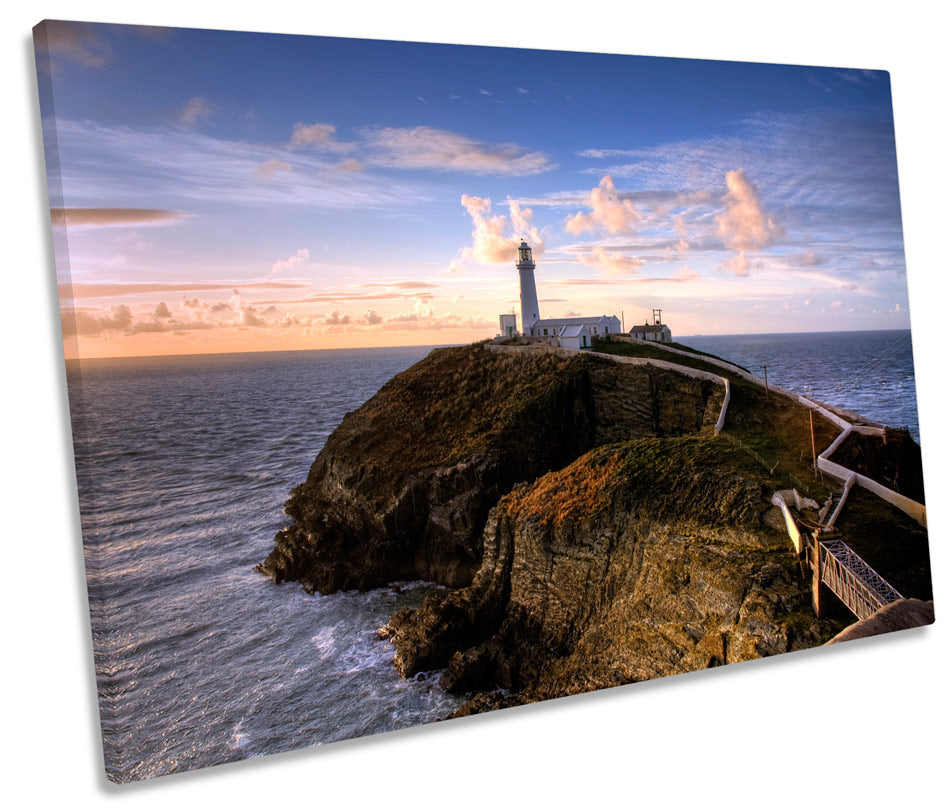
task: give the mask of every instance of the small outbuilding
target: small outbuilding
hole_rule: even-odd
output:
[[[672,335],[669,327],[664,324],[645,324],[633,327],[629,332],[630,336],[635,339],[665,343],[672,343]]]
[[[592,337],[591,328],[586,324],[570,324],[563,327],[560,333],[560,346],[569,349],[587,349],[591,347],[592,343]]]

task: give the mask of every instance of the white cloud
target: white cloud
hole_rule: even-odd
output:
[[[783,236],[783,230],[774,220],[763,211],[760,198],[757,190],[747,177],[743,168],[726,172],[727,194],[722,198],[726,208],[724,212],[716,217],[717,229],[718,234],[728,248],[743,251],[766,247],[772,244],[775,239]]]
[[[620,198],[611,176],[606,174],[601,180],[598,187],[589,192],[589,201],[592,211],[587,214],[579,212],[567,220],[565,228],[569,233],[578,234],[588,231],[602,230],[612,234],[633,234],[643,218],[630,200]]]
[[[479,141],[457,133],[423,126],[411,128],[386,128],[364,132],[365,144],[369,151],[365,161],[378,166],[402,169],[428,169],[436,171],[507,175],[533,175],[553,169],[555,165],[542,152],[534,152],[518,145],[509,143],[493,144]]]
[[[510,218],[503,214],[491,215],[492,204],[490,199],[462,194],[461,203],[473,220],[472,245],[462,250],[463,256],[485,264],[495,264],[515,262],[518,247],[522,239],[528,240],[535,257],[540,256],[546,250],[539,230],[532,225],[532,210],[523,209],[514,201],[509,201]]]
[[[298,268],[310,260],[310,250],[306,248],[300,248],[296,253],[285,259],[278,260],[273,263],[271,270],[272,274],[286,274]]]
[[[642,259],[631,257],[621,253],[612,252],[608,253],[602,245],[596,245],[590,254],[580,254],[577,259],[584,264],[604,271],[611,275],[618,275],[636,273],[641,269],[644,263]]]
[[[369,174],[342,170],[336,166],[336,158],[326,159],[319,152],[301,151],[215,138],[190,130],[175,128],[136,128],[57,118],[55,129],[62,142],[71,144],[70,161],[64,161],[57,177],[51,176],[51,183],[58,182],[73,200],[107,200],[111,206],[140,206],[145,192],[158,206],[174,200],[174,208],[181,208],[184,200],[249,205],[287,205],[329,209],[401,209],[429,198],[429,192],[418,183],[408,184]],[[258,169],[269,161],[281,161],[293,166],[294,171],[281,174],[281,183],[261,183]]]

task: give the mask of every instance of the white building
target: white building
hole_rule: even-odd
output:
[[[560,345],[570,349],[586,349],[592,345],[592,338],[590,330],[586,324],[578,324],[576,325],[568,325],[563,328],[559,337]]]
[[[650,325],[646,323],[644,325],[636,326],[629,331],[630,336],[635,339],[665,343],[672,343],[672,338],[671,332],[668,326],[660,323]]]
[[[622,332],[621,322],[617,317],[607,315],[553,319],[541,319],[534,276],[535,265],[530,247],[523,240],[518,249],[518,261],[516,265],[519,272],[522,328],[522,335],[530,337],[549,338],[561,346],[579,349],[589,348],[595,339]],[[500,319],[501,336],[508,338],[518,334],[514,314],[501,314]]]

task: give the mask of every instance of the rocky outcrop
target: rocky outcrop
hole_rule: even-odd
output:
[[[685,377],[663,369],[622,365],[592,354],[563,357],[551,352],[497,353],[475,345],[436,351],[388,383],[360,409],[346,415],[313,464],[306,482],[294,489],[285,509],[294,522],[277,535],[275,548],[258,569],[276,581],[298,580],[310,591],[371,588],[399,579],[422,578],[455,587],[469,584],[482,561],[482,535],[488,512],[517,482],[532,481],[550,471],[561,469],[586,451],[606,442],[645,436],[673,436],[696,432],[715,421],[723,389],[712,382]]]
[[[762,408],[751,385],[734,386],[729,421],[746,439],[739,443],[713,433],[725,390],[715,381],[655,366],[618,363],[605,356],[477,345],[437,351],[384,386],[370,401],[344,418],[285,507],[293,522],[278,534],[274,550],[257,568],[276,581],[298,580],[310,591],[376,587],[397,580],[424,578],[455,588],[428,598],[418,610],[400,610],[380,632],[395,643],[395,665],[404,676],[441,668],[443,689],[472,695],[460,715],[817,646],[842,628],[839,620],[817,620],[811,610],[810,582],[803,578],[771,494],[789,485],[752,445],[762,436],[761,453],[776,455],[786,435],[773,429],[779,412]],[[799,441],[798,416],[787,403],[781,422]]]
[[[459,714],[570,694],[819,645],[839,626],[813,618],[808,592],[783,534],[773,529],[772,483],[755,476],[723,444],[707,438],[637,440],[596,449],[565,468],[514,490],[490,513],[484,534],[484,561],[470,588],[429,598],[419,610],[396,614],[385,630],[396,645],[396,666],[405,675],[446,665],[441,687],[456,692],[482,691]]]

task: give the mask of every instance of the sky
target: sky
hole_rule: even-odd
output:
[[[627,329],[660,309],[674,336],[908,328],[909,317],[889,76],[878,71],[61,22],[39,25],[35,41],[64,345],[68,358],[462,343],[496,335],[499,314],[519,310],[515,249],[523,238],[534,248],[541,316],[621,315]]]

